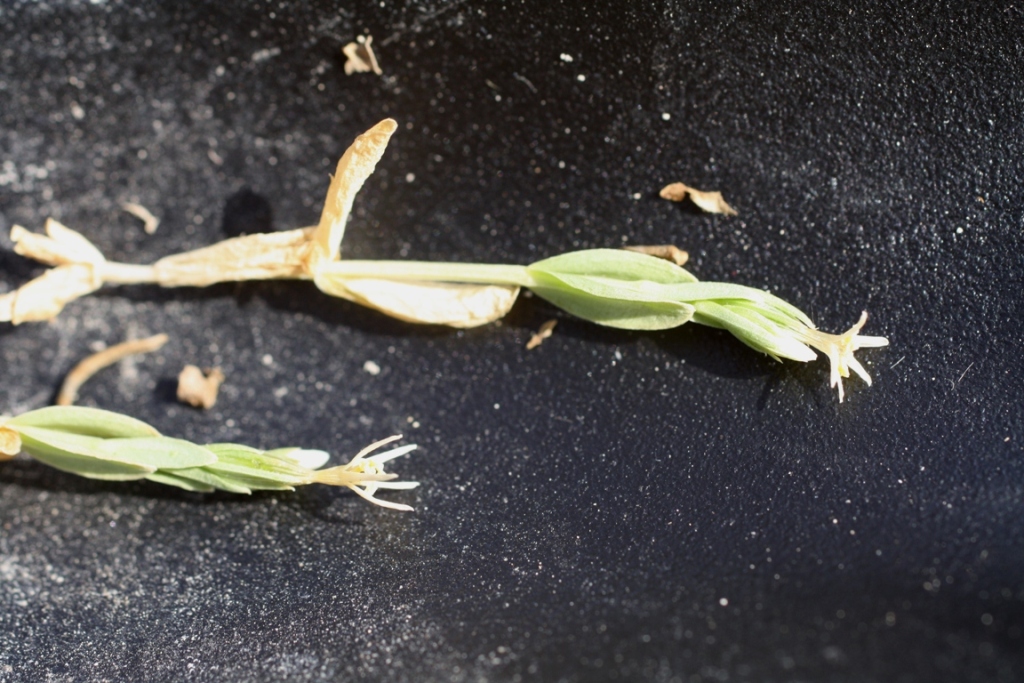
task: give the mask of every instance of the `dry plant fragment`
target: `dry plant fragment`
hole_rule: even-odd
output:
[[[315,271],[320,260],[338,260],[346,222],[355,197],[382,157],[392,135],[398,127],[394,119],[385,119],[358,137],[346,151],[340,160],[330,184],[321,217],[312,239],[312,252],[309,257],[308,266],[311,273]]]
[[[557,320],[552,319],[543,323],[540,327],[537,333],[533,334],[531,338],[527,343],[525,349],[531,350],[540,346],[543,341],[551,336],[554,328],[557,324]]]
[[[25,322],[50,320],[58,315],[67,303],[93,292],[100,288],[103,282],[91,267],[83,265],[64,265],[50,269],[39,277],[27,283],[17,290],[0,296],[0,322],[9,321],[16,325]]]
[[[90,378],[99,371],[130,355],[152,352],[162,347],[168,340],[168,336],[164,334],[159,334],[144,339],[127,341],[113,346],[87,357],[81,361],[69,372],[64,381],[55,402],[60,406],[68,406],[73,404],[77,396],[78,389]]]
[[[678,266],[683,266],[688,260],[688,252],[680,249],[673,245],[633,245],[622,247],[627,250],[649,255],[669,261]]]
[[[737,215],[736,211],[725,201],[721,193],[716,191],[710,192],[701,191],[678,182],[665,186],[660,192],[660,196],[671,201],[682,202],[688,195],[692,202],[706,212],[730,215]]]
[[[185,366],[178,376],[177,397],[179,401],[197,407],[208,409],[212,408],[216,402],[219,388],[224,379],[222,371],[218,368],[209,369],[205,372],[196,366],[190,364]]]
[[[436,324],[462,328],[476,327],[499,319],[508,313],[517,297],[520,288],[494,285],[456,284],[440,282],[404,282],[380,279],[334,279],[328,275],[317,275],[315,282],[319,289],[330,295],[337,296],[374,309],[403,321],[425,324]]]
[[[21,450],[21,441],[18,433],[14,430],[6,427],[0,426],[0,460],[7,460],[12,458],[18,454]]]
[[[379,66],[372,47],[373,37],[369,36],[358,36],[355,42],[351,42],[342,48],[342,52],[348,58],[343,68],[347,76],[355,73],[363,73],[371,71],[377,75],[382,75],[382,71]]]
[[[273,233],[260,233],[228,239],[210,246],[160,259],[149,269],[151,279],[165,287],[188,286],[205,286],[221,282],[302,277],[306,273],[313,228],[302,228],[295,230]]]
[[[143,221],[144,225],[143,228],[145,233],[150,234],[154,234],[159,226],[160,220],[145,207],[140,204],[132,202],[122,203],[121,208],[128,213]]]

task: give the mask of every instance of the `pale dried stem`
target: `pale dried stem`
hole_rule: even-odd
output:
[[[150,352],[160,349],[168,340],[168,336],[164,334],[159,334],[144,339],[127,341],[110,347],[102,351],[89,356],[77,364],[67,375],[55,401],[57,405],[65,406],[72,405],[77,396],[78,389],[90,378],[99,371],[130,355]]]

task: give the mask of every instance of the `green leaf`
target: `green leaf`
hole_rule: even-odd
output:
[[[184,440],[167,437],[146,437],[147,438],[111,439],[103,441],[100,451],[109,459],[154,467],[163,470],[169,470],[198,467],[216,463],[218,459],[216,455],[207,449]]]
[[[599,297],[570,287],[543,274],[535,274],[536,284],[530,288],[540,297],[576,316],[595,323],[611,327],[636,330],[656,330],[671,329],[687,322],[693,317],[694,307],[688,304],[669,302],[641,302]]]
[[[159,483],[176,487],[195,492],[207,493],[216,490],[214,486],[199,481],[163,471],[159,471],[154,473],[147,475],[145,479]]]
[[[291,490],[294,485],[307,483],[309,471],[292,463],[276,457],[265,457],[263,452],[253,448],[237,444],[209,444],[207,448],[217,455],[218,461],[203,468],[231,484],[253,489],[276,490]]]
[[[282,476],[298,479],[305,479],[309,471],[292,460],[282,457],[273,451],[266,452],[243,445],[226,443],[218,443],[205,446],[215,454],[218,459],[217,465],[221,467],[236,467],[247,468],[267,475]]]
[[[168,437],[114,438],[105,439],[38,427],[19,426],[17,430],[24,441],[29,438],[35,443],[46,445],[53,449],[91,459],[121,463],[145,468],[148,470],[199,467],[217,462],[217,456],[209,450],[186,441]]]
[[[807,362],[815,359],[816,355],[809,347],[794,338],[786,331],[781,330],[754,311],[741,307],[734,310],[728,306],[714,301],[702,301],[696,303],[695,322],[710,326],[728,330],[741,341],[755,350],[768,354],[776,358],[783,357],[794,360]]]
[[[159,432],[151,426],[143,422],[127,416],[112,412],[93,408],[74,406],[52,406],[28,412],[7,421],[7,425],[15,428],[23,426],[28,427],[37,427],[88,436],[107,438],[126,438],[160,436]]]
[[[558,276],[565,275],[584,275],[594,277],[602,277],[622,281],[648,281],[663,284],[672,284],[697,282],[697,278],[684,269],[664,259],[625,250],[609,249],[594,249],[572,252],[542,260],[527,267],[528,273],[543,272]]]
[[[691,320],[693,307],[672,297],[666,286],[695,282],[695,278],[685,270],[662,259],[623,250],[597,249],[574,252],[547,259],[528,266],[527,270],[533,281],[529,288],[537,295],[578,317],[610,327],[641,330],[656,330],[673,328]]]
[[[96,457],[90,453],[98,446],[91,441],[101,441],[92,437],[75,436],[70,443],[54,443],[53,439],[46,438],[52,433],[47,430],[27,428],[18,430],[22,439],[22,450],[43,463],[58,469],[85,477],[94,479],[122,481],[140,479],[154,472],[156,468],[137,464],[121,462]],[[35,437],[39,435],[43,436],[42,440]],[[61,446],[71,446],[70,450]]]
[[[158,472],[158,474],[164,473],[190,482],[195,486],[209,486],[210,490],[214,489],[243,494],[251,494],[252,490],[248,487],[239,484],[210,472],[206,467],[174,470],[167,472]]]

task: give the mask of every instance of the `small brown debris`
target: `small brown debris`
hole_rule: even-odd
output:
[[[197,407],[208,409],[215,405],[219,388],[224,379],[222,371],[218,368],[207,369],[206,373],[195,365],[186,365],[178,376],[177,397],[179,401]]]
[[[160,220],[146,208],[140,204],[132,202],[122,203],[121,208],[128,213],[143,221],[145,234],[154,234],[160,222]]]
[[[372,48],[372,36],[358,36],[356,40],[346,45],[341,49],[347,60],[343,68],[347,76],[355,73],[363,73],[371,71],[377,75],[383,75]]]
[[[159,334],[144,339],[132,340],[117,344],[97,353],[90,355],[77,364],[66,377],[56,399],[56,404],[62,406],[72,405],[76,399],[78,390],[86,381],[99,371],[130,355],[152,352],[162,347],[168,340],[168,336],[164,334]]]
[[[680,267],[688,261],[688,252],[682,250],[673,245],[632,245],[623,247],[626,250],[645,254],[673,262]]]
[[[683,201],[688,195],[694,204],[706,212],[730,215],[737,215],[737,213],[724,199],[720,191],[708,192],[698,190],[678,182],[666,186],[659,192],[662,198],[677,202]]]
[[[526,350],[531,350],[537,347],[546,339],[550,337],[557,323],[557,320],[552,319],[543,323],[540,327],[537,333],[533,334],[531,338],[526,345]]]

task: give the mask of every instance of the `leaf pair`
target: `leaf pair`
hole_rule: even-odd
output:
[[[40,409],[9,420],[4,426],[17,432],[20,437],[22,450],[50,466],[86,477],[107,480],[126,480],[141,479],[160,470],[199,467],[216,462],[217,456],[203,447],[181,440],[162,436],[149,425],[129,417],[94,409],[74,406],[64,406]]]
[[[11,419],[0,419],[0,455],[9,456],[22,451],[53,467],[88,478],[119,481],[145,479],[197,492],[224,491],[248,494],[255,490],[292,490],[294,486],[317,483],[345,486],[378,505],[409,511],[409,506],[374,498],[375,489],[407,489],[417,486],[417,482],[393,482],[397,475],[384,472],[382,464],[416,448],[413,444],[382,453],[374,461],[364,457],[377,448],[400,437],[386,439],[362,451],[347,464],[320,471],[329,458],[327,452],[290,447],[264,451],[238,444],[220,443],[201,446],[183,440],[163,436],[147,423],[104,410],[75,406],[56,406],[32,411]]]
[[[256,489],[289,489],[294,485],[308,482],[313,469],[326,462],[327,454],[318,451],[317,462],[301,462],[292,455],[314,453],[293,448],[267,452],[235,444],[216,444],[200,446],[184,440],[163,436],[148,424],[117,413],[79,406],[56,406],[33,411],[7,421],[3,426],[20,436],[20,449],[49,466],[89,478],[107,480],[135,480],[144,478],[196,491],[224,490],[247,494]]]

